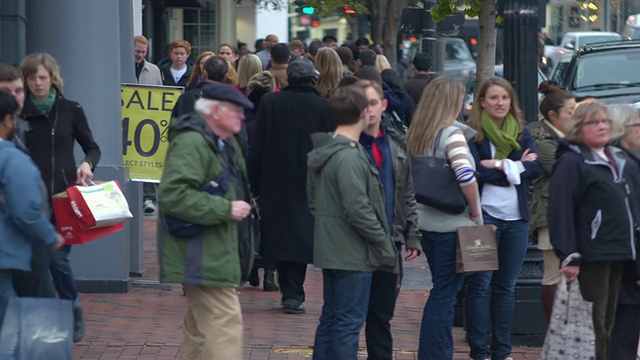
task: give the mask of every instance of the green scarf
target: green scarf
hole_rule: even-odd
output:
[[[490,117],[486,111],[482,111],[481,125],[485,135],[494,145],[496,149],[494,159],[505,159],[512,151],[521,149],[521,147],[517,140],[519,133],[519,124],[515,117],[510,113],[505,117],[501,131]]]
[[[46,116],[48,116],[54,104],[57,97],[57,92],[55,88],[52,88],[48,97],[44,102],[38,102],[34,96],[30,92],[29,97],[33,104],[35,105],[36,109]]]

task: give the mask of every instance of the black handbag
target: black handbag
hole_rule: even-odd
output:
[[[435,156],[442,133],[442,129],[436,136],[433,148],[432,156],[423,155],[419,156],[412,156],[411,161],[413,181],[415,196],[417,202],[437,209],[444,212],[454,214],[460,214],[466,209],[467,204],[460,186],[450,165],[446,158],[440,158]]]

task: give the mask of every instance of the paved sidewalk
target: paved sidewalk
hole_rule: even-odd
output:
[[[81,300],[84,308],[87,325],[87,335],[84,340],[75,346],[75,359],[176,359],[182,335],[182,318],[185,302],[180,285],[174,285],[169,289],[158,287],[136,287],[130,294],[81,294]],[[302,359],[311,357],[311,347],[322,303],[321,271],[317,268],[309,267],[306,284],[307,298],[305,305],[308,313],[301,315],[286,315],[279,312],[280,296],[278,292],[263,292],[260,288],[244,287],[240,294],[245,326],[245,359],[257,360],[270,359]],[[420,323],[430,281],[425,258],[421,258],[405,264],[405,279],[392,326],[396,359],[416,359]],[[145,222],[145,265],[148,270],[144,280],[157,280],[157,264],[155,248],[155,220],[148,218]],[[464,341],[463,329],[454,328],[455,352],[454,360],[467,360],[468,348]],[[528,359],[538,359],[540,348],[516,347],[512,356],[515,360]],[[359,358],[366,359],[364,350]],[[360,343],[364,347],[364,336]]]

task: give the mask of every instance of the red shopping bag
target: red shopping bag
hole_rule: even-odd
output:
[[[72,208],[80,221],[80,226],[86,229],[90,229],[110,226],[122,223],[132,218],[127,201],[119,185],[116,181],[109,181],[105,182],[99,182],[81,185],[75,185],[66,189]]]
[[[52,205],[55,216],[57,229],[60,234],[65,238],[65,244],[69,245],[86,243],[92,241],[123,229],[122,223],[109,226],[91,229],[86,229],[81,226],[80,220],[72,207],[71,202],[66,192],[62,192],[54,196],[52,200]]]

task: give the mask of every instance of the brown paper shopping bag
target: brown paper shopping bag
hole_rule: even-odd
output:
[[[481,225],[477,226],[458,227],[457,234],[456,265],[456,273],[469,273],[498,270],[499,265],[496,241],[496,227],[493,225]]]

